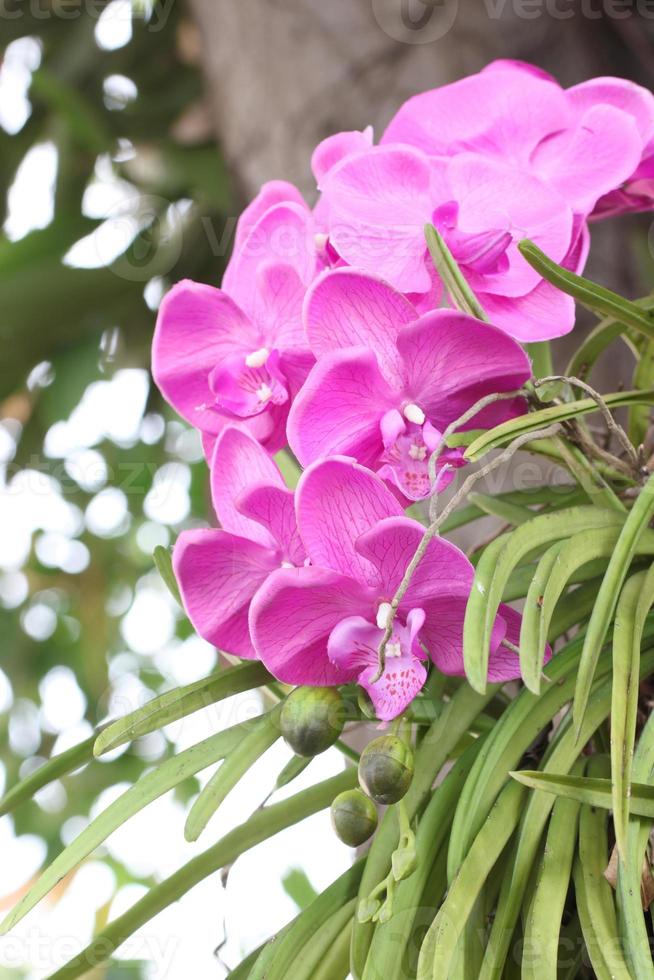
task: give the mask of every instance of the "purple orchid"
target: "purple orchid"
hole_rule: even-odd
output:
[[[248,429],[271,453],[285,445],[285,424],[292,399],[303,382],[314,359],[307,348],[301,321],[301,308],[306,289],[320,268],[312,214],[294,186],[281,182],[268,183],[238,221],[233,255],[224,275],[222,289],[185,280],[175,285],[162,301],[153,342],[152,371],[159,388],[180,415],[203,432],[209,446],[226,425],[237,423]]]
[[[589,246],[587,218],[651,207],[654,199],[654,97],[643,89],[620,79],[597,79],[564,91],[552,77],[534,67],[515,62],[495,62],[482,72],[409,99],[392,119],[377,148],[347,133],[327,140],[314,152],[314,170],[322,195],[320,208],[327,225],[330,249],[346,263],[383,276],[425,311],[439,304],[440,288],[425,247],[423,227],[429,221],[438,228],[491,321],[521,341],[545,340],[568,333],[574,323],[574,302],[539,277],[516,250],[519,239],[530,238],[553,260],[575,272],[582,272]]]
[[[464,614],[474,570],[461,550],[440,538],[432,539],[400,605],[386,650],[385,667],[378,681],[378,648],[391,611],[390,603],[425,531],[419,523],[404,516],[401,505],[377,475],[344,456],[323,460],[310,467],[301,477],[295,496],[297,524],[310,564],[278,569],[268,576],[250,603],[250,632],[258,654],[271,673],[288,684],[329,685],[356,681],[367,690],[380,720],[389,720],[401,713],[423,686],[427,673],[425,662],[429,657],[443,673],[463,675],[462,636]],[[489,677],[494,682],[520,676],[519,659],[502,641],[518,642],[520,616],[508,607],[502,606],[493,630]]]
[[[211,489],[214,508],[222,529],[199,529],[183,531],[176,542],[173,557],[173,565],[185,609],[196,631],[209,642],[232,654],[247,658],[256,656],[248,631],[248,608],[253,595],[271,572],[282,566],[302,565],[306,554],[297,533],[292,491],[288,490],[275,463],[253,436],[241,428],[227,426],[217,439],[211,464]]]
[[[431,493],[428,469],[429,457],[439,444],[443,430],[485,394],[517,390],[531,376],[529,361],[521,347],[497,328],[460,313],[442,309],[419,316],[412,304],[384,281],[351,269],[339,269],[322,273],[307,293],[304,316],[308,340],[317,360],[294,403],[288,421],[289,444],[304,467],[322,457],[338,454],[350,455],[389,481],[408,500],[422,499]],[[524,400],[518,398],[493,404],[470,423],[472,427],[495,424],[524,411]],[[439,458],[439,467],[461,465],[462,451],[446,450]]]
[[[518,170],[508,162],[465,151],[449,158],[433,158],[413,146],[392,144],[346,156],[327,173],[320,185],[329,218],[329,244],[348,264],[382,276],[426,310],[438,305],[440,286],[425,244],[424,225],[432,222],[441,233],[491,321],[519,340],[542,340],[568,332],[574,323],[574,303],[539,277],[518,252],[517,242],[529,237],[552,259],[578,271],[587,254],[587,230],[560,193],[536,176]]]
[[[510,164],[543,180],[558,191],[576,214],[602,216],[612,212],[608,204],[621,189],[641,180],[643,165],[651,159],[654,134],[654,98],[649,91],[627,80],[608,77],[593,79],[565,90],[547,72],[522,62],[503,60],[490,63],[482,72],[411,98],[401,107],[382,136],[381,144],[409,144],[434,157],[448,157],[470,151]],[[629,193],[635,199],[647,190],[642,186]],[[653,204],[649,185],[649,210]]]

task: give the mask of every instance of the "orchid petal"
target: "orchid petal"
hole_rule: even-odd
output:
[[[295,569],[280,569],[268,578],[253,600],[250,611],[250,629],[258,655],[269,670],[281,681],[292,684],[324,685],[339,684],[355,680],[358,670],[342,670],[330,662],[327,651],[328,638],[335,624],[352,615],[371,615],[374,609],[374,594],[350,578],[332,570],[309,566]]]
[[[301,538],[313,564],[337,571],[363,583],[376,584],[380,577],[374,566],[355,547],[355,543],[361,534],[375,527],[380,520],[401,515],[404,509],[377,475],[350,459],[338,457],[320,461],[309,467],[300,479],[296,492],[296,508]]]
[[[185,280],[176,284],[163,299],[157,320],[152,348],[152,369],[154,378],[160,390],[173,407],[191,424],[206,431],[218,433],[225,424],[225,416],[214,408],[215,399],[209,385],[209,377],[213,369],[226,357],[245,350],[254,350],[261,346],[257,330],[250,320],[225,292],[210,286]]]
[[[324,272],[308,291],[305,303],[304,316],[307,337],[311,348],[318,357],[342,348],[366,347],[375,353],[382,373],[392,385],[402,385],[402,368],[396,348],[397,335],[402,327],[416,319],[416,310],[403,296],[381,279],[350,269],[339,269]]]
[[[236,501],[240,494],[253,483],[263,483],[285,489],[285,484],[277,466],[269,455],[251,435],[242,428],[230,426],[223,430],[216,442],[211,462],[210,483],[213,507],[222,527],[226,530],[269,547],[274,547],[274,538],[256,518],[250,520],[236,507]]]
[[[523,349],[498,328],[469,316],[449,310],[439,310],[427,314],[403,329],[397,342],[405,365],[408,398],[418,404],[432,424],[442,431],[484,395],[518,389],[531,375],[530,363]],[[472,426],[496,424],[525,410],[524,402],[510,403],[501,401],[476,417]]]
[[[247,658],[256,657],[248,628],[248,609],[252,597],[273,570],[279,567],[279,558],[274,551],[257,543],[222,530],[191,530],[180,533],[173,554],[173,567],[185,609],[195,629],[207,641],[234,655]]]
[[[289,444],[302,465],[306,465],[324,456],[341,454],[354,456],[363,463],[373,467],[383,448],[380,424],[385,413],[397,404],[398,397],[381,375],[375,355],[369,350],[355,348],[324,355],[313,368],[294,402],[289,415],[287,430]]]
[[[298,532],[295,512],[293,492],[284,487],[267,483],[253,483],[242,490],[237,499],[236,504],[241,514],[267,529],[279,548],[284,559],[294,565],[299,565],[304,562],[306,554]]]

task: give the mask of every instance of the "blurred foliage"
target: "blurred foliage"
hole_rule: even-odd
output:
[[[2,427],[13,447],[5,457],[5,491],[19,478],[43,473],[54,479],[54,492],[82,515],[98,491],[117,486],[124,492],[129,511],[119,529],[101,537],[82,522],[72,536],[88,549],[88,565],[74,575],[37,557],[39,513],[29,555],[21,569],[7,569],[0,542],[0,569],[27,582],[26,594],[0,605],[1,665],[10,682],[12,707],[0,714],[1,759],[9,786],[26,773],[27,757],[49,757],[58,737],[41,718],[41,732],[22,751],[11,725],[21,727],[19,715],[40,710],[43,678],[59,664],[71,668],[86,701],[85,721],[94,726],[109,710],[117,669],[108,670],[113,656],[128,650],[129,673],[139,675],[144,694],[159,690],[167,680],[149,658],[129,651],[119,626],[135,592],[152,571],[151,549],[139,542],[138,533],[146,521],[143,504],[162,465],[176,462],[189,485],[190,513],[206,512],[205,470],[199,450],[178,421],[171,421],[156,389],[150,384],[143,412],[150,427],[122,440],[107,434],[92,445],[103,459],[107,477],[94,484],[76,480],[66,455],[48,456],[43,448],[48,432],[68,419],[88,389],[127,368],[147,368],[156,303],[169,282],[187,276],[217,283],[224,260],[210,244],[220,240],[231,198],[226,175],[205,114],[197,56],[198,41],[180,5],[133,10],[130,41],[111,51],[99,45],[96,31],[106,3],[78,8],[76,19],[51,4],[16,5],[15,16],[0,21],[0,48],[8,54],[29,37],[41,51],[27,93],[32,112],[16,133],[0,130],[0,175],[3,221],[11,213],[9,190],[32,148],[53,143],[58,157],[51,222],[16,239],[0,236],[0,399]],[[60,830],[70,816],[86,815],[104,785],[138,778],[150,761],[130,751],[104,766],[87,768],[63,780],[68,793],[46,809],[34,801],[15,814],[15,833],[36,833],[45,839],[50,856],[61,848]],[[24,629],[26,614],[37,603],[55,610],[56,628],[40,641]],[[86,203],[98,175],[119,189],[118,202],[100,214]],[[77,268],[65,258],[71,247],[94,232],[106,235],[88,243],[92,268]],[[103,242],[113,231],[126,237],[123,253],[103,260]],[[134,879],[130,872],[112,862],[119,884]],[[188,624],[177,623],[178,640],[188,636]],[[135,975],[128,963],[120,965],[120,976]]]

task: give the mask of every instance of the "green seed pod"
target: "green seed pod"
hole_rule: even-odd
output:
[[[324,687],[299,687],[290,693],[284,702],[281,713],[281,731],[285,740],[296,754],[307,757],[315,756],[330,747],[340,736],[344,727],[345,706],[338,688]]]
[[[410,785],[414,770],[413,751],[402,739],[394,735],[386,735],[375,739],[367,745],[361,755],[358,771],[360,784],[365,791],[376,803],[386,805],[395,803],[404,797]]]
[[[359,846],[369,839],[376,829],[377,825],[377,813],[373,802],[358,789],[353,789],[340,793],[334,800],[331,807],[331,821],[335,832],[341,841],[352,847]]]

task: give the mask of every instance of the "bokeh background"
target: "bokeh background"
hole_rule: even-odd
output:
[[[153,548],[171,544],[181,528],[209,521],[206,469],[197,436],[167,409],[148,375],[149,347],[158,304],[169,284],[185,276],[219,284],[239,210],[265,178],[293,178],[312,199],[309,153],[318,140],[336,130],[373,124],[378,132],[406,96],[476,70],[497,56],[535,61],[569,85],[591,75],[620,74],[654,88],[654,3],[647,0],[429,0],[238,0],[3,0],[0,4],[0,416],[0,788],[10,786],[54,753],[88,736],[99,720],[132,710],[163,690],[204,676],[217,665],[217,652],[195,636],[152,567]],[[346,867],[350,854],[330,835],[324,814],[240,859],[228,874],[205,883],[139,933],[97,977],[219,978]],[[193,780],[128,824],[0,945],[0,978],[46,977],[87,942],[93,932],[195,853],[183,840],[184,807],[200,786]],[[41,867],[125,787],[165,756],[261,708],[253,695],[238,697],[117,752],[49,788],[0,824],[0,908],[11,905]],[[650,219],[631,216],[596,230],[590,272],[609,285],[636,296],[652,287]],[[220,836],[268,796],[289,753],[280,745],[268,752],[226,804],[210,833]],[[343,765],[332,750],[313,762],[301,779],[310,783]],[[610,363],[612,388],[618,384],[621,365]]]

